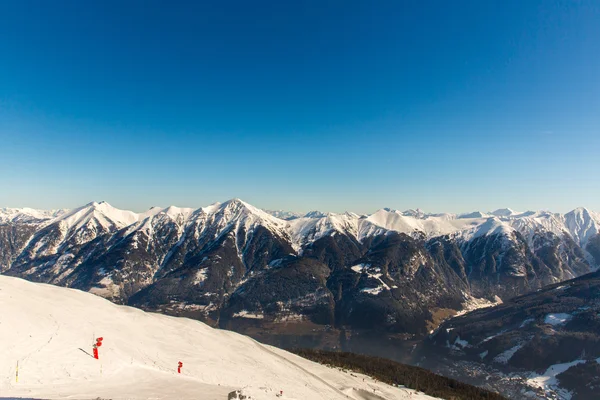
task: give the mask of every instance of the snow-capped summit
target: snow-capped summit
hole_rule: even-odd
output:
[[[138,222],[130,225],[128,227],[125,235],[129,235],[137,230],[143,230],[150,239],[159,228],[159,227],[172,222],[175,226],[179,228],[180,234],[189,217],[195,210],[191,208],[183,208],[174,206],[170,206],[165,208],[153,207],[144,213],[138,214]]]
[[[299,249],[308,244],[316,241],[323,237],[336,233],[347,235],[354,238],[358,236],[359,215],[347,212],[342,214],[333,213],[311,212],[301,218],[298,218],[290,221],[290,227],[292,240],[295,248]]]
[[[420,214],[416,217],[395,211],[388,211],[388,209],[381,209],[366,218],[367,221],[375,226],[389,230],[409,234],[422,234],[429,238],[439,236],[451,234],[471,227],[473,221],[464,219],[457,219],[448,214],[428,215],[424,214]]]
[[[122,228],[138,221],[139,215],[131,211],[123,210],[115,208],[105,201],[99,202],[91,202],[82,207],[67,212],[52,220],[51,223],[59,223],[63,229],[69,230],[79,228],[93,221],[103,228],[109,229],[114,227],[118,228]]]
[[[266,212],[239,199],[235,198],[219,204],[199,209],[200,212],[195,212],[195,217],[216,223],[221,228],[228,226],[232,224],[244,227],[248,232],[258,225],[261,225],[267,228],[281,233],[285,232],[287,222],[273,216]]]
[[[598,234],[600,230],[600,214],[591,211],[583,207],[579,207],[564,215],[565,225],[574,239],[583,245],[587,244],[590,238]]]
[[[59,241],[54,243],[55,248],[62,246],[63,242],[70,241],[79,245],[90,241],[101,235],[121,229],[139,221],[139,215],[131,211],[117,209],[106,202],[101,202],[91,202],[86,205],[64,213],[53,219],[46,221],[44,225],[49,229],[57,229],[60,233],[60,237]]]
[[[162,207],[156,206],[152,206],[154,207],[151,207],[146,211],[139,214],[140,218],[140,219],[144,219],[145,217],[155,215],[159,213],[165,209]]]
[[[483,236],[497,235],[506,236],[510,237],[514,231],[514,230],[509,224],[502,221],[498,218],[494,217],[490,217],[483,223],[474,227],[467,231],[463,232],[463,238],[468,239],[474,239]]]
[[[417,208],[416,210],[412,209],[406,210],[401,213],[401,214],[405,216],[414,217],[420,219],[424,218],[426,215],[421,209]]]
[[[20,223],[40,223],[64,214],[67,210],[40,210],[24,207],[26,208],[0,208],[0,224],[13,222]]]
[[[387,209],[380,209],[373,214],[367,217],[366,221],[370,222],[372,225],[386,229],[409,234],[418,230],[420,226],[418,219],[411,215],[406,215],[403,213],[395,210]]]
[[[299,213],[282,210],[264,210],[264,211],[273,216],[280,219],[286,220],[290,220],[301,217],[303,215]]]
[[[170,206],[160,211],[172,217],[183,216],[188,216],[195,210],[192,208],[183,208],[174,206]]]
[[[308,212],[302,217],[307,218],[319,218],[326,217],[327,213],[322,212],[320,211],[314,210],[309,212]]]
[[[457,218],[462,219],[485,218],[487,218],[491,216],[492,215],[488,214],[478,211],[476,211],[474,212],[459,214]]]
[[[520,214],[520,212],[515,211],[509,208],[504,208],[502,209],[498,209],[494,211],[490,212],[491,215],[499,217],[509,217]]]

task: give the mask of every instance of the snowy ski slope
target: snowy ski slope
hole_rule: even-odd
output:
[[[405,399],[422,400],[433,398],[407,389],[389,386],[358,374],[349,374],[317,364],[235,333],[211,328],[197,321],[144,312],[134,308],[119,306],[97,296],[77,290],[30,282],[16,278],[0,276],[0,397],[18,397],[52,399],[205,399],[225,399],[232,390],[241,389],[253,399],[276,399],[276,392],[283,391],[283,399],[311,400],[360,399],[378,400]],[[94,337],[104,337],[98,361],[91,356]],[[182,374],[177,374],[177,364],[183,362]]]

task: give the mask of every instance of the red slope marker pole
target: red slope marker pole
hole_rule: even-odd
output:
[[[178,370],[177,368],[178,373],[181,373],[181,369],[183,365],[181,361],[179,361],[178,364]]]
[[[103,337],[100,337],[96,339],[96,343],[93,346],[93,354],[95,359],[99,359],[98,351],[98,347],[102,346]]]

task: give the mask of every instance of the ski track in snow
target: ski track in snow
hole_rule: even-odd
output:
[[[259,344],[259,348],[268,353],[286,362],[305,373],[311,376],[322,383],[343,396],[346,394],[342,392],[337,388],[319,377],[313,373],[284,357],[270,350],[263,345]]]

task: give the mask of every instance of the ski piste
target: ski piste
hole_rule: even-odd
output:
[[[383,399],[432,399],[427,396],[409,389],[394,387],[359,374],[350,374],[312,362],[282,350],[262,344],[237,333],[214,329],[198,321],[145,312],[134,308],[116,305],[104,299],[86,292],[37,283],[0,275],[0,340],[1,346],[0,369],[4,379],[0,379],[1,396],[46,399],[84,399],[109,398],[115,400],[140,399],[224,400],[237,391],[248,399],[258,400],[279,398],[301,400],[310,399],[319,400],[366,399],[365,393],[372,393]],[[101,343],[98,360],[88,353],[90,338],[94,338],[95,333],[102,333],[93,343]]]

